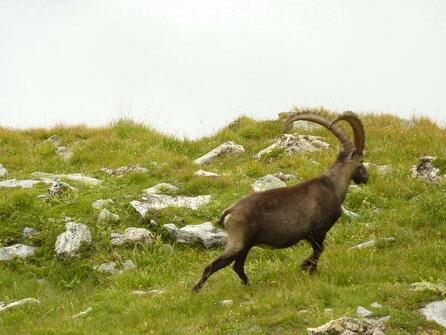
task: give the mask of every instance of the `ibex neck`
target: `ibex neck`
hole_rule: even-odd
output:
[[[332,180],[335,186],[335,192],[341,204],[342,204],[345,199],[348,190],[352,175],[352,171],[350,171],[348,167],[341,163],[335,162],[324,175],[328,176]]]

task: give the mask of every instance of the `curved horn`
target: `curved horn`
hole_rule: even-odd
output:
[[[331,126],[333,126],[339,121],[344,120],[348,122],[351,126],[353,130],[354,134],[354,138],[355,146],[358,152],[362,154],[364,148],[365,140],[365,134],[363,125],[361,121],[355,112],[347,111],[337,117],[331,124]]]
[[[284,127],[285,132],[293,121],[304,120],[314,122],[319,124],[323,126],[329,130],[338,138],[342,145],[344,150],[354,147],[351,142],[343,130],[339,127],[332,124],[335,122],[332,122],[323,116],[319,114],[311,112],[300,112],[289,117],[286,121]]]

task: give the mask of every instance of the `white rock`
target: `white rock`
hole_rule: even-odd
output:
[[[34,298],[27,298],[7,304],[0,303],[0,312],[9,309],[22,305],[30,303],[39,304],[40,304],[40,301]]]
[[[228,141],[220,145],[204,155],[195,160],[194,161],[195,164],[207,164],[217,157],[224,156],[222,155],[239,154],[245,152],[244,146],[240,145],[239,145],[232,141]]]
[[[29,246],[22,244],[16,244],[11,246],[0,248],[0,261],[3,260],[10,260],[16,257],[22,258],[26,258],[31,256],[35,253],[36,247]]]
[[[6,177],[8,173],[5,167],[1,164],[0,165],[0,178],[2,178]]]
[[[221,176],[220,174],[203,170],[199,170],[195,172],[194,173],[195,176],[209,177],[216,178]]]
[[[45,181],[32,179],[23,180],[11,179],[9,180],[5,180],[0,182],[0,187],[9,188],[14,188],[18,187],[23,188],[31,188],[35,185],[39,183],[43,183]]]
[[[277,172],[272,175],[276,177],[283,181],[287,181],[297,179],[298,177],[294,175],[290,174],[285,174],[282,172]]]
[[[179,229],[173,224],[167,224],[163,226],[163,229],[167,231],[177,242],[182,243],[191,244],[196,243],[200,243],[209,249],[215,247],[225,245],[227,241],[227,234],[225,231],[218,229],[213,226],[211,222],[206,222],[201,224],[195,225],[187,225]]]
[[[97,222],[99,224],[110,223],[114,223],[119,221],[120,219],[119,215],[115,214],[111,212],[105,208],[103,208],[98,217]]]
[[[445,328],[446,328],[446,300],[442,300],[444,301],[435,301],[428,304],[419,311],[425,316],[427,320],[434,321],[438,324]]]
[[[369,317],[374,314],[373,313],[373,312],[369,311],[371,310],[368,310],[362,306],[358,306],[356,312],[358,316],[363,317]]]
[[[72,222],[68,222],[66,225],[66,231],[60,234],[57,238],[55,245],[55,251],[57,256],[62,257],[78,257],[80,249],[83,244],[90,245],[92,240],[91,239],[91,234],[89,229],[86,225],[79,223]]]
[[[39,233],[36,229],[29,227],[24,227],[22,230],[22,237],[24,238],[28,238],[38,234]]]
[[[102,181],[98,179],[91,177],[85,176],[81,174],[77,173],[65,174],[56,174],[41,172],[33,172],[31,175],[36,178],[40,178],[43,181],[57,180],[64,179],[64,178],[69,180],[81,182],[85,184],[92,185],[99,185]]]
[[[224,306],[228,306],[233,305],[233,300],[227,299],[228,300],[224,300],[220,301],[220,304]]]
[[[124,271],[128,271],[137,269],[137,267],[135,263],[133,261],[129,260],[125,260],[123,263],[123,269]]]
[[[302,120],[297,121],[293,122],[293,129],[298,130],[314,130],[320,128],[321,128],[321,126],[315,123],[308,121]]]
[[[392,237],[384,237],[386,238],[381,238],[377,240],[371,240],[354,246],[349,249],[364,249],[368,248],[373,247],[378,243],[378,241],[390,242],[394,242],[396,238]]]
[[[111,233],[111,237],[110,242],[111,245],[116,246],[122,245],[126,243],[144,243],[149,244],[153,243],[154,236],[150,231],[144,228],[131,227],[126,229],[124,233],[117,233],[115,232]]]
[[[268,190],[281,187],[285,187],[286,185],[287,184],[280,179],[272,175],[267,175],[262,177],[257,180],[251,185],[253,190],[257,192],[265,191]]]
[[[426,290],[436,292],[443,294],[446,294],[446,284],[442,283],[436,283],[438,284],[422,281],[424,282],[416,282],[411,284],[411,290],[418,291],[422,291]]]
[[[114,275],[122,273],[122,271],[117,268],[117,266],[116,262],[112,261],[110,262],[102,263],[102,264],[94,266],[93,269],[99,272],[103,273],[112,274]]]
[[[379,174],[383,175],[389,172],[390,168],[388,165],[378,165],[373,163],[365,162],[364,165],[367,169],[369,169],[371,168],[376,170]]]
[[[364,319],[357,319],[346,317],[342,317],[342,318],[335,320],[330,321],[322,326],[315,328],[307,328],[307,330],[309,335],[352,335],[356,334],[373,335],[385,335],[384,331],[385,329],[384,325],[381,322],[372,320]]]
[[[202,195],[193,197],[183,196],[172,196],[157,194],[148,194],[142,197],[142,201],[134,200],[129,203],[144,217],[149,209],[154,209],[158,210],[166,208],[171,206],[174,207],[181,207],[190,209],[195,210],[210,202],[212,196],[208,195]]]
[[[92,309],[92,307],[87,308],[86,310],[82,311],[77,314],[72,316],[72,319],[75,319],[86,315],[90,313],[91,313]]]
[[[102,168],[99,170],[107,174],[114,174],[120,176],[125,174],[134,173],[148,173],[149,171],[148,169],[138,165],[134,165],[136,166],[123,166],[119,168],[115,169],[107,168]]]
[[[178,187],[168,183],[162,182],[142,191],[146,194],[158,194],[163,193],[164,190],[171,191],[175,192],[178,191]]]
[[[370,307],[373,308],[382,308],[383,306],[377,302],[375,302],[371,304]]]
[[[113,200],[111,199],[98,199],[91,204],[93,208],[101,210],[107,206],[113,204]]]
[[[434,183],[440,181],[440,171],[438,168],[434,167],[432,163],[438,158],[434,156],[425,156],[421,157],[417,165],[414,165],[410,170],[412,178],[418,178],[423,179],[428,182]]]
[[[260,159],[264,155],[269,153],[276,149],[285,149],[288,155],[324,150],[328,149],[330,146],[329,144],[321,140],[321,137],[314,136],[308,135],[304,135],[284,134],[276,140],[273,144],[257,153],[254,157],[256,159]]]
[[[71,190],[73,191],[77,189],[64,182],[58,181],[54,181],[52,185],[48,190],[48,195],[51,196],[56,196],[66,191],[67,190]]]
[[[65,161],[69,161],[73,156],[74,155],[72,151],[68,147],[62,146],[58,146],[56,150],[56,154],[60,157]]]
[[[359,216],[360,215],[356,213],[348,210],[343,206],[341,206],[342,211],[344,215],[346,215],[349,219],[353,220],[358,218]]]

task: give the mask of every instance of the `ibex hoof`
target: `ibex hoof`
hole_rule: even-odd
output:
[[[300,267],[302,271],[309,272],[310,274],[314,274],[316,272],[317,268],[317,264],[315,264],[312,260],[308,260],[308,259],[301,263]]]

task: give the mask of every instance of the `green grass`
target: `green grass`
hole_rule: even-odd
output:
[[[386,324],[386,334],[444,334],[444,330],[434,323],[425,321],[416,311],[425,303],[443,298],[440,293],[409,291],[410,283],[424,280],[433,282],[444,281],[446,276],[446,188],[444,183],[430,184],[411,179],[409,171],[422,155],[435,155],[443,165],[446,151],[446,131],[425,118],[415,119],[410,127],[395,116],[366,114],[362,116],[366,131],[366,161],[392,166],[387,175],[379,175],[372,167],[369,185],[349,192],[345,204],[347,208],[361,214],[361,219],[352,221],[342,217],[328,235],[326,252],[322,255],[318,273],[313,276],[298,271],[298,263],[311,252],[305,242],[284,250],[252,249],[246,264],[250,285],[243,288],[230,267],[213,275],[198,295],[191,295],[190,290],[206,264],[222,252],[218,249],[209,251],[197,246],[174,245],[173,250],[166,248],[165,243],[173,243],[160,233],[152,246],[111,247],[109,243],[110,232],[123,230],[129,226],[146,227],[151,218],[160,224],[175,223],[179,226],[216,220],[222,210],[250,191],[250,184],[263,175],[280,171],[300,175],[304,180],[319,175],[334,161],[338,145],[335,138],[324,129],[302,132],[323,137],[335,147],[327,151],[292,156],[276,151],[256,162],[252,156],[282,134],[283,121],[257,121],[243,117],[211,136],[194,141],[174,138],[128,120],[121,120],[103,128],[63,127],[22,131],[0,128],[0,161],[9,171],[8,178],[28,178],[31,172],[38,171],[59,173],[78,172],[104,180],[100,186],[90,187],[70,181],[78,190],[43,201],[36,196],[46,192],[46,185],[38,185],[31,189],[0,189],[0,245],[23,243],[39,247],[32,258],[0,262],[0,301],[9,302],[28,297],[40,299],[41,305],[27,305],[0,313],[0,334],[306,334],[306,327],[315,327],[343,315],[355,316],[357,305],[368,306],[376,300],[385,307],[376,314],[392,316]],[[151,212],[143,219],[129,204],[130,200],[138,198],[142,190],[163,181],[179,186],[178,194],[192,195],[211,194],[214,201],[197,211],[171,208]],[[92,246],[84,249],[80,259],[60,260],[53,255],[56,236],[65,230],[65,215],[89,226],[93,239]],[[217,159],[204,169],[224,174],[220,179],[208,179],[192,175],[198,168],[191,161],[228,139],[245,146],[246,152],[242,155]],[[101,274],[92,270],[93,265],[108,261],[120,261],[132,259],[139,266],[136,270],[113,276]],[[119,222],[107,225],[96,225],[98,213],[90,204],[100,198],[114,198],[111,211],[122,216]],[[132,174],[119,178],[99,172],[102,167],[115,167],[138,164],[150,169],[148,174]],[[54,133],[75,152],[71,162],[62,162],[46,139]],[[349,250],[352,245],[374,238],[396,236],[395,243],[379,243],[375,249]],[[167,293],[157,296],[133,296],[130,291],[137,290],[165,289]],[[41,233],[21,242],[21,229],[26,226],[36,228]],[[75,320],[70,317],[89,307],[94,308],[89,315]],[[222,306],[219,301],[232,298],[233,306]]]

